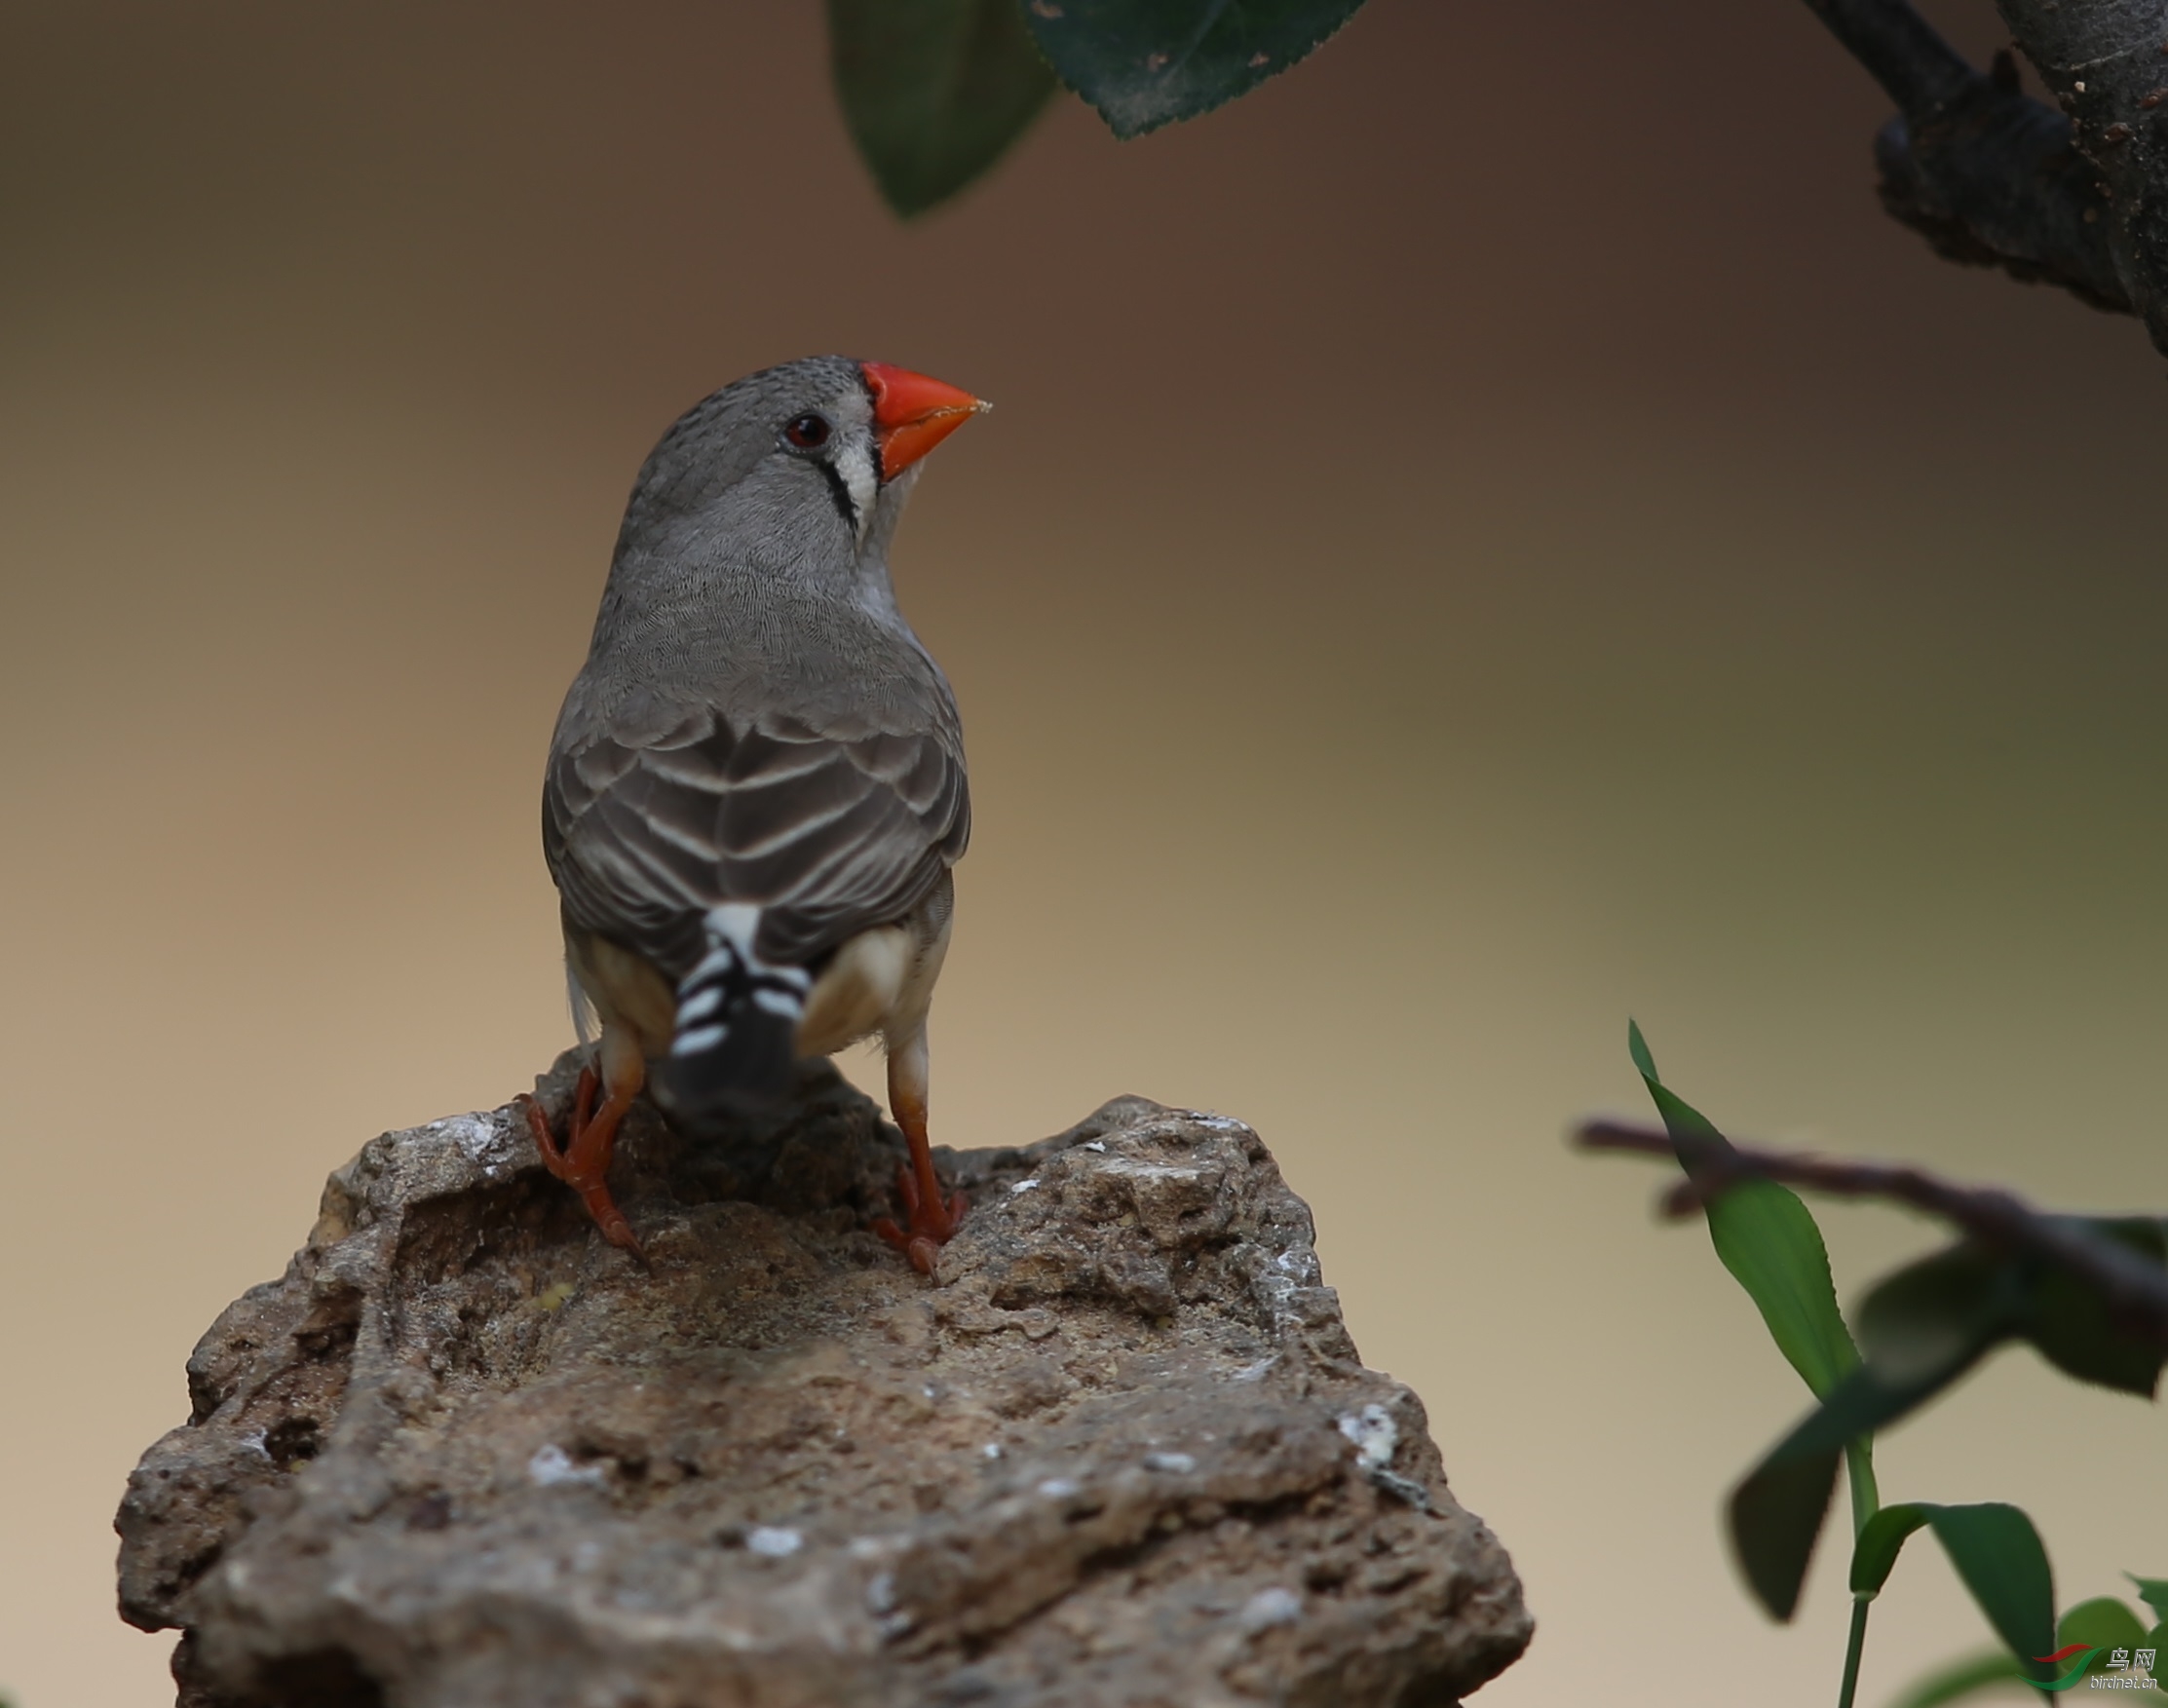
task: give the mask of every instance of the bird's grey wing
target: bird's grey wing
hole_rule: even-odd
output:
[[[762,908],[757,953],[779,963],[804,965],[870,927],[904,918],[934,889],[969,840],[970,812],[960,740],[952,718],[929,732],[899,733],[869,727],[818,728],[785,717],[763,717],[750,728],[737,728],[712,709],[699,708],[665,719],[615,720],[553,752],[545,794],[545,846],[568,914],[575,923],[639,951],[675,980],[704,953],[700,920],[709,908],[737,901]]]

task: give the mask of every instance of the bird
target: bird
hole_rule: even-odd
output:
[[[930,1152],[928,1013],[951,935],[955,866],[970,841],[970,808],[960,719],[948,679],[899,611],[888,565],[891,541],[928,452],[989,404],[957,387],[886,362],[824,355],[770,367],[724,386],[679,417],[640,468],[616,543],[587,659],[567,691],[548,753],[542,812],[545,859],[558,892],[568,982],[583,1044],[590,1010],[599,1027],[560,1142],[534,1098],[522,1110],[545,1165],[577,1194],[604,1237],[645,1263],[645,1251],[606,1184],[616,1131],[644,1086],[680,1129],[706,1136],[789,1095],[796,1062],[877,1037],[885,1048],[890,1113],[909,1147],[897,1183],[905,1219],[872,1226],[927,1275],[966,1211],[963,1194],[943,1194]]]

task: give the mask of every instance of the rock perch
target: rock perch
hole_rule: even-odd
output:
[[[1322,1708],[1449,1704],[1512,1662],[1533,1628],[1503,1548],[1450,1494],[1417,1396],[1360,1364],[1313,1254],[1312,1217],[1244,1124],[1125,1097],[1040,1145],[945,1157],[973,1207],[930,1285],[864,1228],[887,1203],[901,1142],[825,1063],[807,1065],[797,1106],[728,1149],[688,1145],[642,1106],[628,1122],[614,1182],[654,1261],[649,1272],[599,1240],[574,1196],[546,1175],[509,1107],[378,1137],[328,1180],[319,1222],[281,1280],[254,1287],[220,1315],[187,1364],[193,1416],[145,1454],[119,1512],[121,1610],[133,1624],[184,1630],[174,1663],[182,1708],[636,1708],[1303,1704]],[[569,1095],[569,1056],[540,1087],[553,1110]]]

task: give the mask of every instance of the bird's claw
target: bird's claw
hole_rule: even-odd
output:
[[[944,1198],[923,1195],[911,1167],[907,1165],[898,1169],[897,1187],[906,1211],[907,1227],[899,1227],[893,1219],[884,1217],[872,1222],[872,1231],[893,1246],[904,1253],[916,1271],[929,1276],[932,1275],[940,1247],[952,1238],[966,1212],[967,1199],[960,1191]]]
[[[617,1120],[596,1120],[594,1107],[600,1082],[591,1068],[583,1070],[576,1089],[564,1145],[560,1148],[546,1115],[532,1096],[522,1094],[513,1101],[524,1117],[542,1161],[553,1176],[574,1189],[607,1242],[626,1250],[645,1267],[649,1260],[640,1242],[609,1192],[607,1178]]]

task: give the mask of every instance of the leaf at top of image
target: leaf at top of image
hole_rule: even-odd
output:
[[[1170,123],[1204,115],[1303,59],[1346,23],[1364,0],[1019,0],[1034,36],[1063,81],[1096,110],[1120,138],[1129,139]]]
[[[894,211],[907,217],[931,209],[981,175],[1028,127],[1056,90],[1058,81],[1033,42],[1017,0],[828,0],[832,70],[847,125],[884,198]]]

